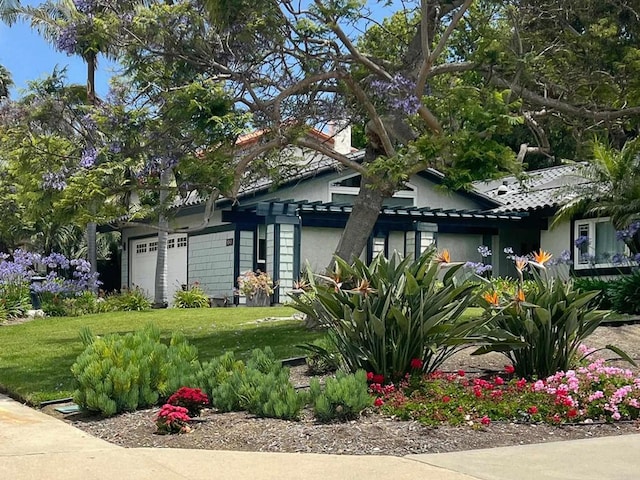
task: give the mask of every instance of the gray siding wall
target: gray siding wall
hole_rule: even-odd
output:
[[[274,263],[275,231],[274,224],[269,224],[271,225],[267,225],[266,234],[266,246],[267,250],[266,267],[267,271],[272,278],[272,279],[277,277],[274,271]]]
[[[280,247],[279,270],[279,291],[281,303],[288,299],[288,292],[292,291],[294,281],[298,276],[298,272],[294,272],[294,225],[282,224],[280,227]]]
[[[254,232],[250,231],[241,231],[240,233],[239,258],[239,270],[241,274],[253,270],[254,260]]]
[[[229,231],[189,237],[188,268],[189,283],[199,282],[204,290],[211,296],[226,296],[232,299],[234,283],[233,272],[234,249],[233,245],[227,246],[227,239],[234,239],[234,231]]]

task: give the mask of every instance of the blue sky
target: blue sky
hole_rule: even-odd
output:
[[[26,87],[28,81],[41,78],[52,72],[55,66],[63,67],[67,66],[67,78],[69,82],[86,84],[86,66],[79,57],[70,57],[63,53],[58,52],[43,39],[25,23],[18,23],[10,27],[0,22],[0,63],[11,72],[15,85],[11,93],[14,99],[20,95],[19,90]],[[108,90],[108,79],[112,74],[115,67],[112,63],[103,58],[99,58],[98,70],[96,74],[96,86],[98,94],[104,96]],[[22,4],[33,4],[37,5],[40,1],[23,1]]]

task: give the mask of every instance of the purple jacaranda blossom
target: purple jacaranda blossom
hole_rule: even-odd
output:
[[[59,30],[57,37],[54,44],[56,49],[69,55],[73,55],[77,53],[78,45],[78,32],[77,25],[70,22]]]
[[[89,147],[83,150],[79,164],[80,168],[90,168],[94,166],[97,158],[98,154],[97,150],[93,147]]]
[[[67,170],[63,168],[63,169],[57,172],[48,171],[43,173],[41,185],[43,189],[63,191],[67,186],[66,179]]]

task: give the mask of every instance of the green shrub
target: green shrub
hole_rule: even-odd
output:
[[[600,293],[594,298],[593,303],[596,306],[601,309],[608,310],[612,308],[611,296],[608,289],[612,286],[613,282],[596,277],[578,277],[573,280],[575,289],[582,292],[591,292],[596,291]]]
[[[450,265],[439,286],[437,281],[444,265],[433,260],[433,250],[429,250],[414,262],[409,258],[402,260],[395,254],[388,260],[382,256],[376,257],[369,267],[357,259],[352,266],[336,257],[336,267],[331,278],[323,276],[324,282],[310,282],[316,296],[310,304],[292,299],[293,306],[304,313],[315,316],[329,331],[348,369],[353,372],[362,369],[383,375],[387,378],[397,378],[410,371],[411,359],[422,359],[425,372],[434,371],[449,357],[470,343],[479,340],[477,333],[485,321],[479,319],[467,320],[460,317],[472,299],[473,284],[458,284],[456,273],[462,265]]]
[[[326,337],[317,340],[310,344],[300,346],[300,348],[307,350],[306,364],[310,375],[322,375],[336,371],[341,365],[340,355],[336,347],[336,342]]]
[[[640,314],[640,269],[637,269],[630,274],[622,277],[610,283],[608,292],[611,299],[612,308],[619,313],[634,314]]]
[[[229,351],[222,355],[202,364],[202,368],[196,373],[195,380],[195,384],[207,394],[213,407],[222,412],[235,411],[242,410],[241,399],[239,395],[239,390],[242,384],[245,365],[242,361],[236,359],[233,352]]]
[[[338,371],[335,378],[327,378],[323,389],[317,379],[311,379],[310,394],[315,416],[319,420],[325,422],[336,420],[344,421],[356,418],[363,410],[372,405],[373,399],[369,393],[365,370],[360,370],[353,374],[346,374],[342,371]]]
[[[179,308],[204,308],[209,306],[209,297],[197,284],[193,284],[185,289],[181,289],[175,292],[173,300],[174,307]]]
[[[246,365],[241,361],[235,360],[233,353],[229,352],[209,362],[203,364],[202,369],[196,376],[196,384],[206,392],[210,399],[212,406],[221,411],[231,411],[246,410],[258,416],[275,418],[292,419],[298,418],[300,411],[306,402],[306,395],[302,392],[297,392],[290,382],[289,377],[289,369],[283,367],[280,361],[275,360],[272,350],[268,347],[262,350],[257,349],[253,351]]]
[[[188,343],[184,336],[178,332],[173,335],[168,346],[160,342],[160,331],[150,323],[143,330],[123,335],[111,334],[104,337],[93,337],[88,330],[81,332],[81,337],[87,346],[76,360],[71,369],[76,382],[74,401],[84,409],[99,412],[106,417],[124,411],[130,411],[157,403],[159,399],[165,398],[180,387],[191,383],[197,364],[197,349]]]
[[[143,311],[151,309],[152,304],[143,291],[140,288],[136,287],[130,290],[126,290],[117,295],[113,295],[108,301],[113,305],[113,310],[118,311]]]

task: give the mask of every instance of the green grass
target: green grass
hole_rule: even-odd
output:
[[[255,308],[169,309],[144,312],[119,312],[73,317],[39,319],[13,326],[0,326],[0,387],[11,394],[33,404],[48,400],[71,396],[73,389],[73,379],[69,369],[83,348],[78,335],[81,328],[88,325],[95,335],[130,332],[141,328],[148,322],[153,322],[161,329],[163,338],[169,339],[173,331],[182,331],[193,345],[198,348],[200,361],[205,361],[232,349],[240,358],[245,358],[252,349],[270,346],[278,359],[305,354],[294,346],[320,338],[323,333],[308,331],[299,321],[276,321],[255,323],[264,317],[289,317],[296,311],[287,307]]]

